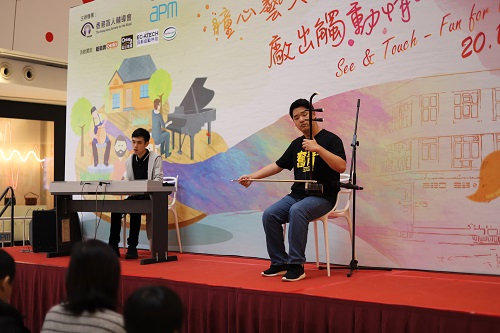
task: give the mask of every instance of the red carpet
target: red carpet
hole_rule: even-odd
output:
[[[178,261],[144,266],[139,265],[139,261],[126,261],[121,258],[122,274],[120,305],[137,286],[155,283],[169,286],[178,292],[183,300],[186,310],[185,332],[500,332],[500,277],[488,276],[396,270],[391,271],[369,270],[356,270],[350,278],[346,277],[347,269],[333,269],[331,277],[327,277],[326,270],[318,270],[314,264],[306,264],[307,279],[292,283],[282,283],[279,277],[263,278],[259,273],[270,264],[267,260],[206,255],[169,253],[178,255]],[[5,248],[16,259],[18,271],[12,303],[26,315],[26,322],[34,333],[39,331],[45,314],[52,305],[60,301],[64,292],[64,273],[69,257],[47,258],[43,253],[20,253],[21,247]],[[150,252],[142,251],[140,257],[148,257]]]

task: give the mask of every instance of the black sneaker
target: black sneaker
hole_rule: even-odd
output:
[[[290,264],[288,270],[284,276],[283,275],[282,281],[289,282],[299,281],[300,280],[305,278],[306,276],[303,265],[297,264]]]
[[[284,265],[272,265],[266,270],[262,272],[261,273],[262,276],[270,277],[275,276],[279,276],[283,275],[287,272],[288,268],[288,265],[286,264],[282,264]]]
[[[136,248],[133,248],[129,247],[125,256],[125,259],[137,259],[138,257],[138,253]]]

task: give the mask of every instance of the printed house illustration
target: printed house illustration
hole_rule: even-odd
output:
[[[467,198],[477,191],[482,164],[489,155],[488,163],[497,163],[493,153],[500,150],[500,133],[498,125],[500,118],[500,88],[492,85],[487,72],[457,74],[431,78],[415,79],[393,90],[393,94],[384,100],[389,102],[386,108],[391,118],[389,133],[382,150],[377,156],[381,157],[375,178],[384,180],[376,191],[376,196],[390,203],[394,221],[391,229],[387,233],[397,237],[420,239],[439,236],[439,242],[457,241],[453,238],[460,234],[469,242],[478,243],[484,239],[470,236],[474,233],[469,226],[471,219],[463,217]],[[489,169],[484,175],[483,181],[485,188],[473,201],[486,202],[495,198],[499,183]],[[500,244],[500,238],[486,238],[494,244]],[[497,230],[486,236],[498,236]],[[440,220],[435,216],[442,216]]]
[[[147,109],[151,107],[151,102],[149,99],[149,80],[151,76],[157,69],[150,55],[137,56],[139,57],[128,58],[123,61],[119,69],[113,75],[109,83],[110,98],[109,102],[111,106],[112,112],[125,111],[129,111]]]

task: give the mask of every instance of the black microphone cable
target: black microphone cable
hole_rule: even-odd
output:
[[[99,185],[99,186],[103,186],[104,185],[103,197],[101,200],[101,208],[98,221],[97,221],[95,229],[94,238],[95,240],[97,236],[98,227],[99,228],[102,217],[102,212],[104,208],[105,199],[107,191],[107,186],[111,183],[109,182],[101,182],[100,180]],[[97,200],[96,202],[96,219],[97,217]]]
[[[85,240],[84,239],[83,234],[83,208],[84,190],[86,185],[91,185],[91,183],[89,182],[85,182],[81,181],[80,184],[82,186],[80,194],[80,207],[81,205],[80,212],[80,231],[81,241]]]

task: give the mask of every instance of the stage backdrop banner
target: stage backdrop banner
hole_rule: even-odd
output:
[[[356,192],[356,252],[359,265],[492,274],[500,274],[500,56],[500,9],[498,1],[344,1],[294,0],[272,1],[227,1],[97,0],[70,10],[66,161],[66,180],[117,180],[123,177],[125,159],[132,154],[130,135],[139,126],[153,133],[149,148],[162,154],[165,175],[180,177],[177,207],[184,251],[267,258],[261,222],[262,211],[289,191],[290,183],[254,183],[247,189],[231,181],[278,159],[293,139],[301,134],[288,116],[289,105],[297,98],[307,98],[317,91],[313,106],[324,109],[322,126],[343,138],[349,172],[355,145],[357,183],[365,189]],[[329,233],[333,263],[349,263],[352,254],[347,223],[341,219],[331,221]],[[109,233],[109,214],[85,217],[85,235],[106,240]],[[168,134],[161,135],[153,128],[156,121],[165,123]],[[171,249],[178,249],[174,230],[169,234]],[[308,260],[314,260],[312,240],[309,236]],[[293,175],[285,170],[275,178],[290,179]],[[353,133],[359,104],[359,120],[356,138]],[[141,232],[141,244],[148,244]],[[154,113],[155,100],[160,109]]]

